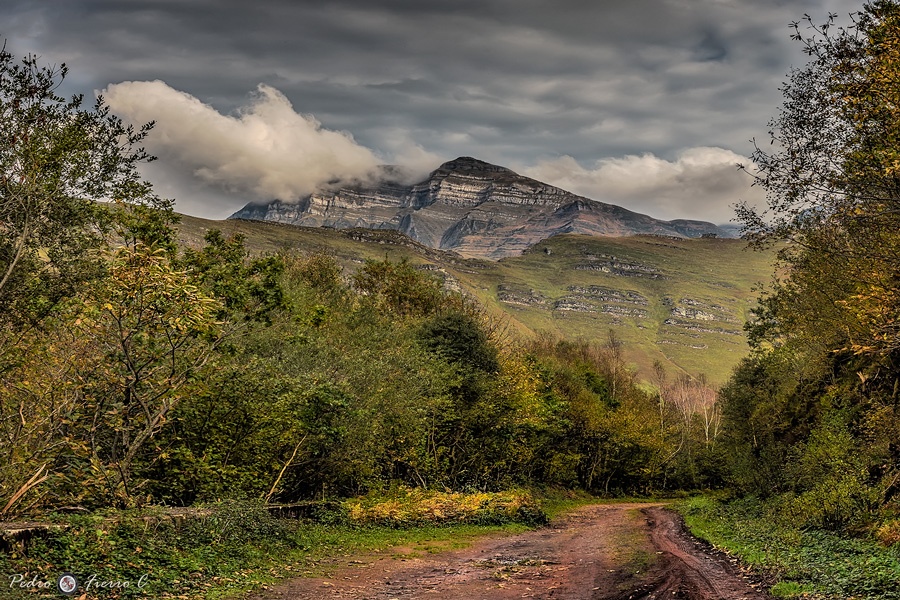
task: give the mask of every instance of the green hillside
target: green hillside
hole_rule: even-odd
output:
[[[771,255],[749,251],[742,240],[718,239],[675,239],[646,236],[611,238],[565,235],[544,241],[520,257],[502,260],[497,266],[494,292],[485,299],[504,309],[530,329],[554,331],[567,338],[605,339],[612,328],[623,340],[630,359],[644,376],[650,374],[654,360],[661,360],[670,372],[681,371],[694,375],[704,373],[714,383],[723,382],[747,349],[742,327],[755,296],[751,290],[754,283],[768,279],[771,273]],[[483,288],[491,286],[487,273],[477,279]]]
[[[607,340],[611,328],[625,344],[627,360],[637,369],[641,377],[649,379],[654,361],[661,360],[669,373],[705,374],[713,384],[724,382],[734,365],[748,352],[742,327],[753,299],[752,286],[770,277],[772,255],[747,250],[744,241],[727,239],[680,239],[650,236],[606,238],[577,235],[561,235],[541,242],[523,255],[495,262],[462,258],[455,254],[430,249],[394,231],[317,229],[248,221],[212,221],[184,216],[180,229],[181,242],[198,245],[206,230],[216,228],[227,234],[241,233],[247,236],[247,247],[256,252],[292,249],[304,252],[325,252],[336,256],[349,272],[368,258],[398,260],[405,259],[444,278],[449,286],[456,286],[478,298],[490,310],[507,321],[511,330],[527,336],[542,330],[570,339]]]

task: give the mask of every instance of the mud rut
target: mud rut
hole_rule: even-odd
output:
[[[379,600],[456,599],[466,600],[528,598],[586,600],[753,600],[770,598],[728,558],[706,548],[686,532],[679,516],[658,504],[614,504],[583,507],[545,528],[513,536],[480,539],[467,549],[408,559],[367,557],[358,564],[336,564],[332,577],[295,579],[253,596],[252,600],[304,600],[337,599]]]

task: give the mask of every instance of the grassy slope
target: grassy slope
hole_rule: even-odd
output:
[[[723,383],[732,368],[747,351],[741,327],[754,296],[750,289],[755,283],[767,280],[771,272],[771,255],[749,251],[742,240],[712,239],[677,240],[658,237],[603,238],[579,235],[564,235],[545,240],[521,256],[495,262],[469,259],[427,248],[389,231],[362,232],[370,241],[354,240],[351,232],[242,221],[211,221],[185,216],[181,228],[181,240],[193,244],[201,243],[204,230],[217,227],[227,234],[245,233],[250,250],[260,252],[289,248],[304,251],[323,251],[335,255],[350,271],[367,258],[398,260],[405,258],[415,265],[430,265],[459,282],[460,287],[476,297],[495,314],[508,318],[511,331],[526,335],[544,330],[566,338],[605,341],[611,328],[625,343],[627,360],[638,369],[641,378],[650,379],[654,360],[661,360],[670,373],[706,374],[713,383]],[[646,306],[587,298],[597,312],[555,310],[558,299],[580,295],[569,290],[570,286],[595,286],[639,293],[646,301]],[[724,309],[710,312],[731,322],[677,318],[683,324],[709,330],[737,331],[731,335],[664,324],[674,308],[698,308],[708,313],[710,305]],[[589,265],[598,266],[613,263],[651,268],[656,277],[613,274],[599,270],[575,269]],[[530,304],[516,304],[500,300],[498,286],[537,300]],[[642,309],[647,316],[611,314],[602,311],[611,306],[615,309]]]
[[[771,256],[745,251],[745,241],[717,239],[675,240],[645,236],[625,238],[606,238],[566,235],[543,242],[521,257],[500,261],[501,277],[507,281],[519,281],[546,296],[557,298],[570,294],[569,287],[599,286],[638,293],[646,299],[648,305],[638,306],[614,302],[602,302],[597,304],[625,308],[639,308],[646,311],[646,317],[552,310],[549,306],[509,307],[509,312],[531,329],[545,329],[557,332],[566,339],[604,339],[611,328],[623,339],[630,359],[644,376],[651,373],[654,360],[662,361],[670,372],[681,371],[694,375],[704,373],[714,382],[724,382],[734,365],[747,352],[742,326],[754,297],[751,291],[753,285],[768,278],[771,268]],[[723,307],[728,312],[706,311],[733,320],[729,322],[676,318],[680,322],[711,330],[722,329],[740,334],[732,335],[693,330],[664,324],[674,307],[691,307],[683,303],[685,299]],[[590,256],[615,257],[620,263],[637,264],[656,269],[660,278],[618,275],[594,270],[576,270],[576,266],[588,265]]]

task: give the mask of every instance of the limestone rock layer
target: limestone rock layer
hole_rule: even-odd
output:
[[[684,237],[711,235],[730,237],[729,232],[711,223],[687,220],[663,221],[613,205],[589,199],[518,174],[506,168],[468,157],[461,157],[442,165],[421,182],[409,185],[388,177],[374,184],[359,184],[321,190],[295,201],[275,200],[266,204],[250,203],[230,218],[271,221],[313,227],[396,229],[429,247],[455,251],[465,256],[495,259],[516,255],[542,240],[561,233],[619,236],[650,234]]]

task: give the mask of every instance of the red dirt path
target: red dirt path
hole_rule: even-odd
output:
[[[339,566],[332,577],[298,578],[253,596],[251,600],[313,600],[336,599],[379,600],[460,599],[464,600],[531,598],[562,600],[760,600],[770,598],[746,578],[728,558],[707,549],[686,532],[680,518],[660,504],[594,504],[572,512],[546,528],[511,536],[478,540],[466,549],[411,559],[364,559],[361,564]]]

